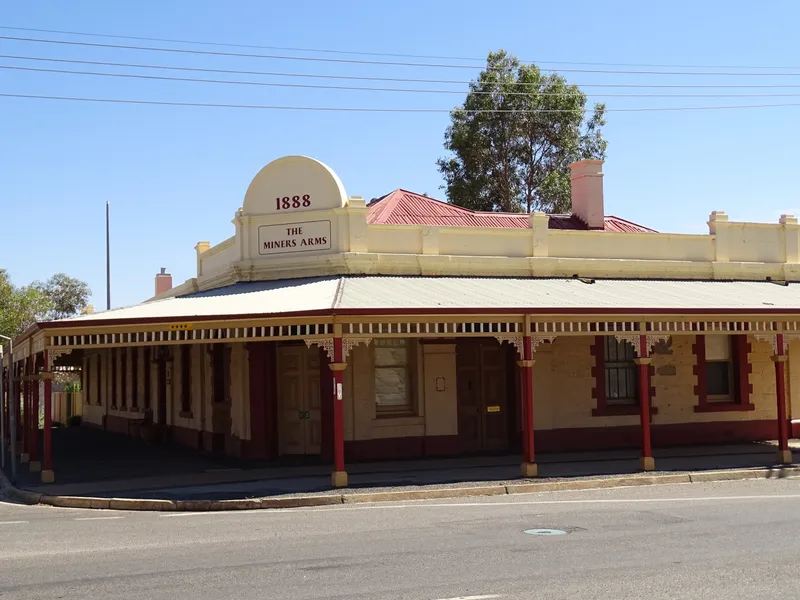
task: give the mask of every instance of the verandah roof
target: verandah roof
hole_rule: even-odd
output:
[[[199,319],[257,317],[337,313],[445,313],[514,312],[569,314],[614,314],[759,313],[763,314],[800,313],[800,283],[783,285],[765,282],[618,280],[598,280],[591,282],[573,279],[420,277],[382,276],[337,276],[333,277],[239,283],[231,286],[50,323],[42,324],[46,328],[53,327]]]

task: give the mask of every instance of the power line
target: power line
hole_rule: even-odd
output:
[[[140,79],[147,80],[234,85],[243,85],[280,88],[378,92],[452,94],[465,95],[466,92],[459,90],[394,88],[286,83],[190,78],[124,73],[107,73],[88,71],[68,70],[0,65],[0,69],[47,73]],[[658,98],[747,98],[770,97],[800,97],[800,93],[788,94],[765,93],[761,94],[680,94],[594,93],[590,96],[599,97]],[[558,93],[537,91],[535,95],[547,97],[562,97],[579,96],[583,93]],[[503,96],[527,96],[532,92],[503,91]],[[468,93],[482,95],[490,95],[497,92],[477,90]]]
[[[468,80],[409,78],[296,73],[242,70],[159,65],[136,63],[126,63],[28,56],[24,55],[0,55],[0,58],[19,60],[132,68],[225,74],[266,76],[336,80],[445,84],[466,85],[475,82]],[[589,84],[573,84],[580,88],[622,88],[665,89],[766,89],[800,88],[800,84],[621,84],[617,83],[609,84],[587,83]],[[515,86],[540,85],[532,82],[516,82]]]
[[[153,37],[120,35],[31,28],[7,26],[0,26],[0,30],[7,30],[80,36],[141,41],[238,48],[347,55],[440,60],[459,60],[484,62],[485,58],[455,56],[446,56],[339,50],[332,49],[289,47],[190,40]],[[601,66],[645,67],[664,68],[688,68],[692,69],[701,68],[724,69],[800,69],[796,66],[730,65],[695,65],[673,64],[632,63],[592,62],[566,61],[543,61],[520,61],[526,64],[555,64]]]
[[[386,66],[423,67],[461,69],[477,69],[481,67],[474,65],[439,63],[425,63],[390,61],[379,61],[356,59],[341,59],[314,57],[243,53],[157,47],[60,40],[6,36],[0,36],[0,39],[27,42],[76,46],[173,53],[198,55],[221,56],[241,58],[254,58],[280,60]],[[647,71],[596,69],[568,69],[558,69],[558,72],[613,74],[704,76],[739,76],[796,77],[800,76],[799,72],[785,73],[757,73],[702,71]],[[540,69],[546,72],[557,72],[553,69]]]
[[[152,105],[184,107],[226,108],[295,111],[340,112],[390,113],[451,113],[454,109],[424,108],[385,108],[363,107],[314,107],[300,106],[224,104],[189,102],[96,98],[5,93],[0,93],[0,97],[27,99],[43,99],[47,100],[125,104]],[[647,107],[607,109],[607,112],[672,112],[744,109],[799,107],[800,103],[783,103],[778,104],[672,107]],[[517,113],[528,114],[573,112],[572,110],[560,109],[505,110],[472,110],[456,109],[461,112],[478,113]],[[582,112],[593,112],[588,109],[582,109]]]

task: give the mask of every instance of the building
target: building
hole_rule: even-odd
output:
[[[337,175],[317,160],[293,156],[271,162],[255,176],[233,220],[234,236],[216,245],[196,244],[197,276],[175,287],[164,269],[156,278],[156,297],[140,305],[36,325],[16,341],[12,365],[29,407],[49,402],[53,368],[73,364],[82,367],[85,424],[121,433],[166,440],[220,454],[261,459],[293,455],[318,456],[333,463],[333,485],[347,485],[346,464],[351,461],[487,453],[522,453],[522,475],[535,476],[537,452],[639,447],[642,470],[654,469],[652,446],[779,439],[778,462],[790,462],[791,417],[800,413],[800,225],[787,214],[777,224],[733,223],[723,212],[712,212],[707,235],[664,234],[605,214],[601,161],[587,160],[572,165],[572,215],[475,213],[400,189],[370,202],[347,194]],[[47,482],[53,480],[50,428],[22,422],[23,455]],[[37,435],[44,435],[44,456],[38,457]]]

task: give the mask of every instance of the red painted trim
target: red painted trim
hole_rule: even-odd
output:
[[[697,413],[732,412],[746,412],[755,410],[755,405],[750,403],[746,404],[741,404],[734,402],[709,402],[704,405],[698,405],[694,407],[694,412]]]
[[[607,412],[607,403],[605,379],[604,336],[596,336],[594,342],[590,347],[590,353],[595,359],[595,363],[591,370],[591,374],[595,381],[595,385],[592,389],[592,398],[596,400],[596,406],[592,411],[592,416],[602,416],[612,414],[624,414],[622,413],[611,413]],[[628,408],[626,407],[614,407],[617,408]]]
[[[364,462],[384,460],[391,460],[430,457],[456,456],[461,454],[461,446],[457,435],[451,436],[421,436],[367,440],[345,441],[345,449],[349,461],[356,462],[360,461]]]
[[[775,363],[776,391],[778,436],[779,450],[784,451],[789,449],[789,425],[787,417],[786,396],[785,362],[776,360]],[[782,334],[777,334],[777,353],[778,357],[784,356],[784,343]]]
[[[751,421],[715,422],[665,425],[651,425],[652,443],[657,448],[769,440],[775,438],[775,420],[770,420]],[[537,430],[537,449],[541,452],[566,452],[629,448],[633,449],[641,447],[640,426],[604,427],[546,430]]]
[[[706,358],[706,344],[705,335],[696,335],[692,349],[695,356],[695,364],[693,367],[693,373],[696,379],[694,390],[695,395],[698,399],[698,406],[695,407],[695,412],[700,412],[700,409],[704,407],[708,404],[707,397],[707,375],[705,366]]]
[[[697,380],[694,391],[699,403],[693,408],[696,413],[739,411],[753,411],[756,407],[749,401],[754,387],[749,381],[749,376],[752,371],[752,365],[749,361],[749,354],[752,349],[746,335],[737,335],[731,336],[731,344],[734,387],[733,393],[735,402],[712,402],[708,400],[707,389],[706,358],[706,340],[704,335],[697,335],[693,347],[693,351],[695,355],[695,364],[693,368],[693,372]]]
[[[734,335],[733,338],[733,357],[735,368],[736,390],[736,402],[743,406],[750,404],[750,398],[753,391],[753,387],[749,380],[749,376],[752,372],[752,365],[749,361],[749,354],[752,350],[752,347],[748,340],[747,335]]]

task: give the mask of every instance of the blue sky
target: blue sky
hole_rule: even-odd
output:
[[[157,268],[165,265],[179,282],[194,275],[194,246],[199,240],[220,241],[233,233],[230,222],[253,175],[267,162],[286,154],[306,154],[326,162],[340,175],[349,194],[370,198],[401,187],[443,198],[435,162],[441,155],[448,114],[387,114],[269,111],[63,102],[0,97],[0,261],[18,285],[61,271],[88,281],[99,309],[105,306],[104,205],[112,201],[113,306],[133,304],[150,296]],[[589,97],[614,108],[800,103],[800,76],[779,76],[774,73],[800,73],[800,49],[796,35],[800,4],[790,0],[761,3],[711,0],[658,3],[628,1],[508,2],[355,0],[293,2],[146,0],[132,3],[71,0],[8,3],[0,16],[0,25],[82,32],[283,47],[484,58],[488,51],[503,48],[544,68],[643,70],[648,68],[546,63],[632,63],[682,65],[787,66],[785,71],[727,69],[766,76],[663,75],[561,72],[576,84],[796,84],[797,88],[747,89],[584,88],[589,93],[704,93],[795,94],[799,96],[735,98],[671,98]],[[781,212],[800,212],[796,185],[800,106],[762,109],[609,113],[606,131],[609,147],[605,168],[606,212],[665,231],[703,233],[710,210],[726,210],[732,219],[776,222]],[[0,69],[0,93],[270,105],[451,108],[464,98],[456,94],[417,94],[202,84],[18,71]],[[163,53],[0,40],[0,54],[258,71],[467,80],[478,74],[481,61],[439,61],[477,66],[473,69],[356,65]],[[0,59],[0,65],[154,74],[150,71]],[[108,43],[171,46],[167,44],[0,30],[0,35]],[[219,75],[228,79],[312,83],[338,83],[318,80]],[[278,51],[191,46],[196,49],[274,54]],[[464,90],[466,85],[437,84],[428,88]],[[304,53],[306,57],[371,58]]]

